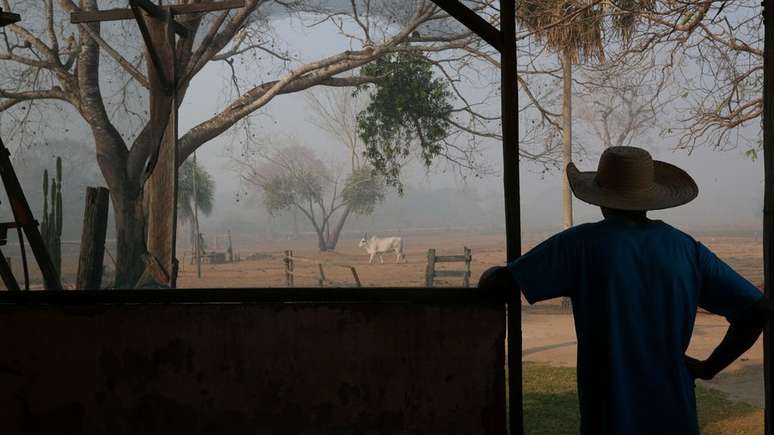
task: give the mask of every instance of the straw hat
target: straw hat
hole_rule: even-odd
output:
[[[575,196],[584,202],[613,209],[628,210],[656,210],[674,207],[690,202],[698,195],[698,187],[692,178],[683,170],[666,162],[654,161],[646,150],[635,147],[610,147],[603,152],[596,172],[580,172],[572,162],[567,165],[567,174],[570,186]]]

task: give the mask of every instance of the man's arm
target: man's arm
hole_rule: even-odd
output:
[[[689,370],[695,379],[711,379],[728,366],[754,345],[768,321],[774,313],[774,309],[767,298],[763,298],[731,321],[726,335],[707,360],[701,361],[686,355],[685,359]]]

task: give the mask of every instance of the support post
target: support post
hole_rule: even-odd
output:
[[[501,102],[503,162],[504,168],[503,173],[507,258],[508,262],[515,260],[521,255],[520,186],[519,168],[517,67],[516,46],[516,4],[515,0],[500,0],[501,26],[500,31],[501,41]],[[521,331],[521,299],[518,292],[513,292],[513,297],[509,299],[506,306],[507,326],[507,372],[508,378],[506,395],[508,408],[507,413],[509,433],[515,435],[523,435],[523,418],[521,348],[522,344]]]
[[[85,208],[80,248],[79,261],[76,283],[76,289],[83,290],[100,290],[102,278],[109,205],[109,189],[102,187],[87,187]]]
[[[175,38],[171,23],[172,19],[169,13],[164,21],[142,12],[142,18],[147,29],[153,47],[147,49],[149,54],[155,51],[158,55],[160,65],[156,65],[148,55],[148,64],[150,88],[150,116],[153,142],[158,144],[158,150],[149,162],[146,185],[148,212],[147,248],[151,266],[147,271],[160,284],[172,288],[176,287],[177,263],[175,253],[177,208],[175,207],[177,194],[177,103],[175,60]]]
[[[772,119],[774,112],[774,60],[772,53],[774,49],[774,30],[771,26],[772,10],[771,0],[765,0],[761,3],[763,8],[764,36],[763,119],[764,188],[763,245],[764,267],[764,292],[770,301],[774,296],[774,142],[774,123]],[[774,326],[770,319],[764,331],[763,343],[764,347],[764,356],[765,434],[770,435],[774,434],[774,393],[772,386],[774,379],[771,366],[774,355],[774,344],[773,340]]]
[[[20,288],[12,272],[10,263],[4,255],[0,255],[0,277],[6,286],[6,290],[11,291],[19,291]]]

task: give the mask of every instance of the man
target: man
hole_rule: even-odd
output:
[[[693,200],[699,194],[696,184],[686,172],[668,163],[653,160],[647,151],[633,147],[611,147],[602,154],[597,172],[581,172],[571,163],[566,170],[572,191],[581,200],[601,207],[604,220],[571,228],[553,236],[505,267],[490,268],[481,276],[479,287],[485,289],[519,288],[530,304],[557,297],[571,297],[578,343],[577,370],[582,434],[587,435],[621,434],[686,435],[699,433],[695,406],[694,379],[711,379],[753,345],[764,327],[770,310],[760,291],[693,238],[661,221],[647,219],[646,211],[675,207]],[[724,340],[705,361],[686,356],[698,306],[727,318],[730,326]]]

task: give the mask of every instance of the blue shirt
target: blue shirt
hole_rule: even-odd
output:
[[[660,221],[630,223],[618,218],[609,218],[599,222],[576,226],[551,237],[508,265],[515,282],[529,303],[565,296],[571,298],[578,344],[577,369],[582,435],[618,434],[699,435],[693,383],[683,359],[691,338],[697,306],[732,320],[764,296],[761,292],[722,261],[705,246],[688,235]]]

